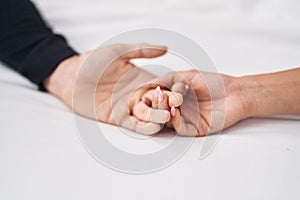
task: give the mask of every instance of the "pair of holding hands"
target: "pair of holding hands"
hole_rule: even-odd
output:
[[[161,131],[161,124],[174,128],[178,135],[187,136],[203,136],[228,127],[242,118],[238,117],[223,121],[224,117],[228,117],[223,107],[218,105],[222,105],[229,98],[234,105],[239,99],[230,99],[230,94],[222,95],[214,95],[212,100],[211,90],[219,91],[220,85],[212,84],[213,89],[206,80],[210,80],[214,84],[215,80],[220,79],[220,74],[204,73],[200,73],[194,70],[170,73],[161,77],[157,77],[147,71],[135,66],[130,60],[140,58],[153,58],[164,55],[167,51],[167,47],[148,44],[139,44],[135,45],[123,44],[115,44],[96,49],[94,51],[71,57],[63,61],[52,74],[49,78],[44,81],[44,85],[47,90],[58,97],[77,113],[85,117],[103,122],[120,126],[143,134],[150,135]],[[217,124],[212,123],[212,107],[213,103],[216,116],[220,118]],[[232,81],[232,77],[222,75],[222,79],[226,85],[230,86]],[[241,115],[244,112],[242,107],[238,109]],[[240,98],[236,96],[232,98]]]
[[[172,88],[179,88],[182,93],[178,91],[174,90],[162,89],[158,86],[154,89],[150,89],[146,90],[139,101],[134,103],[131,110],[132,115],[136,117],[138,120],[142,120],[144,122],[148,122],[157,123],[157,127],[158,131],[161,127],[160,128],[159,124],[164,124],[170,128],[174,127],[179,128],[181,121],[180,121],[182,117],[180,113],[180,107],[183,102],[183,97],[188,91],[188,85],[181,83],[175,83]],[[144,126],[141,130],[141,134],[152,134],[147,132],[147,126],[152,124],[143,124]],[[137,97],[131,97],[134,98],[139,98]]]

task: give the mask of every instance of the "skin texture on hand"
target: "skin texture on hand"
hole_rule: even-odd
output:
[[[275,73],[238,77],[234,77],[222,74],[201,72],[195,70],[185,71],[177,73],[172,73],[160,78],[160,83],[168,87],[172,87],[172,91],[176,91],[184,95],[184,101],[180,108],[182,110],[175,109],[176,113],[175,117],[171,119],[171,124],[179,135],[188,136],[195,136],[189,133],[196,133],[196,136],[204,136],[211,133],[225,129],[244,119],[251,117],[279,114],[300,114],[300,68]],[[182,90],[184,83],[188,84],[190,88],[189,92]],[[212,118],[213,111],[217,115],[215,122]],[[223,86],[214,83],[221,79]],[[195,94],[196,98],[191,98],[191,91]],[[221,106],[223,101],[225,104],[225,109]],[[224,86],[224,94],[220,92]],[[192,120],[199,116],[199,120]],[[181,87],[177,86],[181,81]],[[224,121],[220,120],[224,117]],[[199,108],[197,111],[195,107]]]
[[[145,92],[142,96],[141,101],[138,102],[133,105],[133,115],[142,120],[146,122],[150,122],[165,123],[170,121],[171,117],[171,107],[179,107],[183,102],[183,98],[181,94],[176,92],[172,92],[167,90],[161,90],[159,86],[158,85],[156,89],[149,89],[145,91]],[[139,98],[133,97],[137,100]],[[162,114],[162,112],[164,113],[166,114]],[[151,109],[148,108],[150,107]]]
[[[300,114],[300,67],[295,69],[294,69],[273,73],[240,77],[239,80],[242,91],[245,101],[249,108],[249,116],[255,117],[256,116],[262,116],[280,114]]]
[[[173,127],[180,136],[204,136],[229,127],[241,120],[250,117],[278,114],[300,114],[300,68],[275,73],[240,77],[234,77],[222,74],[202,72],[194,70],[171,73],[157,79],[155,83],[151,83],[155,76],[146,71],[136,67],[131,63],[129,59],[140,58],[152,58],[163,55],[166,51],[166,47],[147,44],[132,45],[118,44],[99,48],[92,52],[88,52],[81,55],[68,58],[61,63],[49,78],[44,81],[44,87],[51,93],[59,98],[77,113],[85,117],[120,126],[147,135],[157,133],[160,129],[160,123],[167,123],[167,127]],[[160,95],[155,94],[157,84],[165,88],[171,88],[172,91],[162,89]]]
[[[62,100],[77,113],[85,117],[103,122],[120,126],[146,135],[156,133],[161,129],[160,124],[169,121],[169,113],[165,110],[154,111],[161,116],[159,119],[153,117],[152,122],[143,121],[143,116],[133,115],[133,106],[137,105],[141,100],[143,94],[151,88],[149,82],[156,77],[146,71],[134,66],[129,59],[142,58],[152,58],[160,56],[166,53],[167,49],[165,46],[159,46],[147,44],[130,45],[126,44],[117,44],[106,46],[78,56],[74,56],[62,62],[49,78],[44,81],[44,87],[50,92]],[[147,113],[151,111],[149,106]]]
[[[237,78],[221,74],[204,72],[200,72],[196,70],[191,70],[187,71],[183,71],[176,73],[171,73],[160,78],[159,82],[167,87],[171,87],[172,90],[183,94],[184,98],[183,103],[180,107],[175,109],[175,117],[171,119],[171,123],[178,135],[185,136],[204,136],[221,130],[227,128],[241,120],[248,117],[248,111],[244,101],[238,79]],[[188,91],[182,89],[184,84],[183,83],[187,84],[190,87]],[[181,86],[177,84],[181,81]]]

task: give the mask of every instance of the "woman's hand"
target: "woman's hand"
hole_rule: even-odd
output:
[[[74,56],[62,62],[50,77],[44,81],[44,85],[47,90],[61,99],[71,108],[80,115],[103,122],[117,125],[144,134],[152,134],[158,132],[161,128],[159,123],[164,123],[169,120],[169,116],[161,109],[162,117],[151,122],[143,121],[143,116],[137,116],[133,115],[133,106],[135,102],[140,100],[141,96],[149,89],[148,84],[152,79],[156,78],[153,74],[134,66],[129,59],[142,58],[152,58],[160,56],[166,53],[167,49],[165,46],[159,46],[147,44],[130,45],[126,44],[116,44],[114,45],[106,46],[78,56]],[[146,112],[151,112],[150,107],[148,107]]]

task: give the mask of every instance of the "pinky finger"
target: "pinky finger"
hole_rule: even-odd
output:
[[[179,109],[175,108],[175,115],[172,119],[172,124],[177,134],[181,136],[187,136],[192,137],[197,136],[199,135],[197,129],[193,124],[185,122],[184,118],[181,115]]]
[[[159,132],[161,129],[161,128],[160,124],[151,122],[144,122],[140,120],[134,116],[130,116],[128,117],[127,117],[121,122],[121,126],[128,129],[144,135],[152,135]]]

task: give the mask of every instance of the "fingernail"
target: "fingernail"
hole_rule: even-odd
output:
[[[171,106],[171,114],[174,118],[176,114],[176,112],[175,107],[173,106]]]
[[[154,100],[158,100],[159,92],[160,91],[160,87],[159,86],[155,89],[154,94]]]
[[[156,90],[158,93],[161,92],[160,86],[158,86],[157,85]]]

